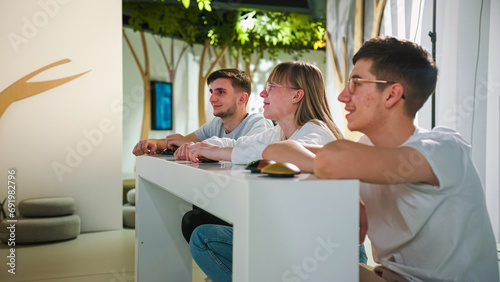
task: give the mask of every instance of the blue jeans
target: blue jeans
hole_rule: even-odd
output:
[[[232,281],[232,257],[233,235],[233,228],[229,226],[206,224],[197,227],[192,233],[190,240],[190,250],[193,258],[204,273],[214,282],[219,282]]]
[[[233,227],[219,225],[207,224],[197,227],[192,233],[190,241],[190,250],[193,258],[204,273],[214,282],[221,282],[232,281],[232,257],[233,235]],[[359,263],[367,264],[367,257],[364,246],[362,243],[359,247]]]

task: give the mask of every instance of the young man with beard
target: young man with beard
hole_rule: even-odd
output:
[[[185,136],[178,134],[169,135],[164,139],[150,139],[141,141],[133,148],[133,154],[137,156],[148,154],[152,155],[156,153],[160,153],[168,148],[178,147],[174,154],[177,159],[185,159],[185,151],[188,145],[205,140],[214,136],[230,138],[235,140],[243,136],[251,136],[262,132],[273,127],[272,123],[260,114],[248,114],[246,108],[251,90],[251,83],[249,78],[246,73],[237,69],[222,69],[211,73],[207,80],[211,95],[210,99],[213,109],[214,118],[195,131]],[[200,225],[210,223],[214,224],[229,225],[228,223],[194,205],[193,209],[185,214],[182,221],[182,232],[188,243],[192,230]]]

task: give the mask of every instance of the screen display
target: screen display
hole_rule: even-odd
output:
[[[172,110],[172,84],[167,82],[153,81],[151,82],[152,108],[152,130],[172,130],[173,117]]]

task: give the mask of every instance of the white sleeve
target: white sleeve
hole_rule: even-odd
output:
[[[274,143],[280,141],[280,132],[281,130],[279,126],[277,126],[255,135],[249,136],[244,136],[239,138],[236,142],[233,149],[231,156],[231,161],[236,164],[245,164],[257,160],[262,159],[262,152],[269,144]]]
[[[266,147],[270,144],[281,141],[281,128],[277,126],[260,134],[245,137],[241,137],[237,140],[232,152],[231,159],[232,162],[238,164],[245,164],[257,160],[262,159],[262,153]],[[291,136],[288,140],[294,140],[302,144],[315,145],[324,145],[335,140],[332,134],[329,130],[322,126],[309,122],[304,125]]]
[[[413,136],[401,146],[411,147],[423,154],[439,181],[439,188],[441,189],[453,186],[462,181],[462,178],[465,174],[465,169],[470,158],[470,146],[458,132],[444,127],[435,127],[432,131]],[[410,159],[410,161],[418,162],[418,159]]]
[[[332,134],[329,130],[322,126],[316,124],[312,122],[308,122],[300,129],[293,134],[290,138],[290,140],[294,140],[300,143],[310,145],[324,145],[335,140],[334,136]]]
[[[261,133],[262,132],[266,131],[266,130],[274,127],[270,121],[266,119],[262,118],[252,124],[251,128],[243,135],[248,136],[249,136]]]
[[[224,137],[222,138],[215,136],[212,137],[205,140],[203,141],[206,141],[211,144],[221,147],[234,147],[236,140],[230,138]]]

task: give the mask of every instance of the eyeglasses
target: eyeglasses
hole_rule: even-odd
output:
[[[356,90],[356,83],[367,82],[377,83],[388,84],[395,84],[396,82],[381,80],[377,80],[358,78],[350,78],[348,81],[348,87],[351,94]],[[405,96],[403,92],[402,99],[405,99]]]
[[[288,87],[272,83],[266,82],[265,90],[268,94],[271,91],[272,87],[278,87],[292,89],[298,89],[300,88],[296,88]]]

